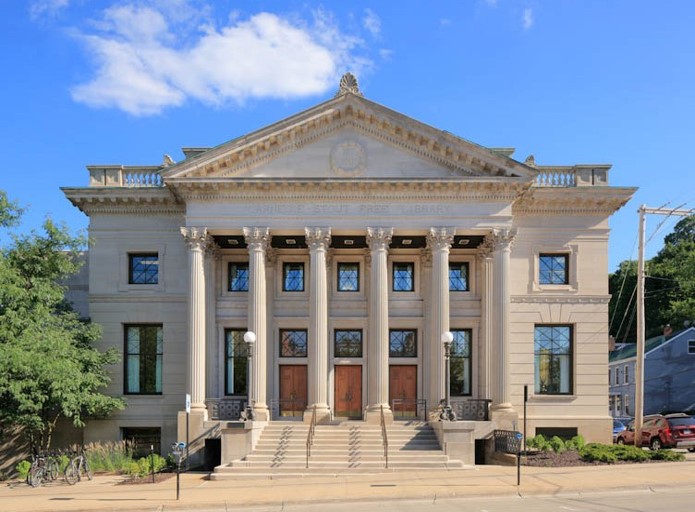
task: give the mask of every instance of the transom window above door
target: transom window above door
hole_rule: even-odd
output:
[[[414,291],[414,263],[410,262],[393,262],[393,286],[392,284],[393,291],[400,292],[410,292]]]
[[[283,265],[283,291],[288,292],[304,292],[304,262],[285,262]]]
[[[294,330],[280,329],[280,357],[307,357],[307,330]]]
[[[417,357],[417,330],[400,330],[392,329],[389,333],[389,357],[396,357],[404,358],[408,357]]]
[[[362,344],[362,330],[336,330],[334,335],[335,339],[334,353],[335,357],[353,357],[358,358],[363,356]]]
[[[353,262],[339,262],[337,267],[338,291],[345,292],[359,292],[359,263]]]

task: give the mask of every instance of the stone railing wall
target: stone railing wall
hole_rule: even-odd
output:
[[[132,188],[145,187],[161,187],[163,184],[159,167],[149,166],[125,167],[127,166],[88,166],[90,177],[89,187],[128,187]]]
[[[546,167],[542,167],[538,168],[538,173],[535,180],[535,186],[540,187],[554,187],[558,188],[565,187],[602,186],[608,185],[608,171],[611,166],[574,166],[572,167],[558,167],[554,168]]]

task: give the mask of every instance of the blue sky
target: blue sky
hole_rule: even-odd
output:
[[[87,219],[64,198],[59,186],[87,186],[86,164],[159,165],[165,152],[178,161],[182,146],[213,146],[298,112],[331,97],[343,72],[354,71],[367,98],[431,125],[485,146],[518,148],[514,156],[522,161],[532,153],[539,165],[611,162],[610,185],[641,187],[634,199],[611,219],[610,270],[623,260],[635,257],[639,205],[695,208],[695,172],[689,154],[695,138],[695,2],[622,0],[481,0],[364,2],[151,0],[145,1],[57,0],[4,1],[0,5],[1,62],[3,71],[0,134],[5,142],[0,188],[28,210],[20,230],[37,228],[47,215],[77,230],[87,226]],[[650,217],[648,257],[656,253],[677,219],[667,221],[654,233],[662,218]]]

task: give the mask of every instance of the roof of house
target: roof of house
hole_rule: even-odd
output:
[[[609,353],[609,363],[622,360],[636,357],[637,345],[636,343],[628,343],[619,348]],[[669,336],[660,335],[649,339],[645,341],[645,354],[667,342],[675,339],[689,330],[695,330],[694,326],[672,334]]]

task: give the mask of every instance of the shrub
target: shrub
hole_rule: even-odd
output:
[[[527,447],[536,449],[543,452],[550,451],[551,447],[549,443],[544,436],[539,434],[527,440]]]
[[[622,461],[641,462],[649,460],[650,456],[649,452],[646,451],[639,447],[632,445],[615,445],[610,447],[616,455],[618,459]]]
[[[683,461],[685,460],[685,455],[681,453],[670,451],[672,450],[659,450],[655,452],[651,452],[651,460],[659,460],[672,462]]]
[[[550,446],[555,453],[562,453],[564,452],[568,449],[565,445],[565,443],[561,438],[557,436],[553,436],[550,440],[549,442]]]
[[[580,450],[586,445],[584,438],[580,435],[578,435],[573,437],[568,441],[565,442],[565,447],[566,445],[567,450]]]
[[[166,459],[156,454],[141,458],[137,461],[131,461],[125,469],[125,473],[134,477],[145,477],[152,472],[152,464],[154,464],[154,472],[160,472],[168,466]]]
[[[31,467],[31,462],[27,461],[28,460],[23,460],[16,464],[15,469],[17,471],[19,478],[23,480],[26,479],[28,474]]]
[[[85,448],[85,452],[89,463],[92,470],[96,472],[124,472],[132,461],[132,457],[128,454],[124,441],[118,442],[90,443]]]
[[[614,463],[618,461],[617,455],[610,450],[611,446],[597,443],[591,443],[584,446],[579,452],[579,453],[583,460],[591,462],[597,461],[607,463]]]

